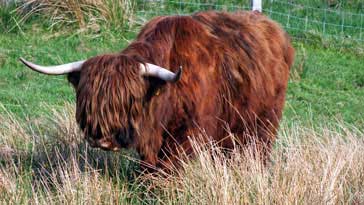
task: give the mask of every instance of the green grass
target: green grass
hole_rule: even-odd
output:
[[[89,35],[74,35],[49,33],[42,30],[32,30],[22,34],[0,34],[0,42],[1,46],[0,55],[0,101],[8,110],[24,117],[28,116],[33,117],[49,112],[39,105],[46,104],[57,107],[62,107],[65,101],[74,103],[74,91],[64,76],[48,76],[39,74],[30,70],[20,63],[18,57],[24,57],[32,61],[45,65],[63,63],[88,58],[95,55],[111,52],[118,52],[126,46],[128,41],[133,39],[133,34],[121,34],[106,32],[99,36]],[[358,56],[354,53],[332,49],[327,49],[300,43],[295,43],[297,53],[295,70],[300,69],[298,77],[294,77],[289,84],[285,114],[286,120],[312,120],[317,121],[334,118],[349,123],[363,123],[364,113],[361,109],[364,101],[364,63],[362,56]]]
[[[74,27],[66,28],[48,27],[52,21],[44,16],[32,16],[26,21],[20,21],[19,15],[14,11],[14,6],[0,8],[0,23],[4,32],[0,32],[0,102],[10,111],[25,119],[38,117],[48,112],[41,104],[46,104],[52,107],[61,108],[65,102],[74,102],[74,92],[63,76],[45,76],[29,70],[18,61],[19,56],[33,61],[45,65],[58,64],[88,58],[95,55],[122,50],[134,37],[136,33],[111,30],[103,27],[96,31],[76,31]],[[298,32],[293,29],[287,28],[294,38],[297,55],[295,68],[288,89],[286,106],[284,115],[286,122],[293,122],[297,120],[311,122],[317,122],[328,119],[333,119],[358,125],[363,123],[364,115],[361,109],[364,98],[364,86],[363,43],[347,39],[330,39],[321,34],[322,28],[320,23],[319,28],[309,24],[306,33]],[[197,1],[192,0],[182,4],[178,1],[160,2],[154,2],[136,1],[136,16],[148,18],[152,15],[160,14],[189,13],[197,10],[218,9],[233,9],[237,6],[249,6],[249,1]],[[363,4],[359,1],[334,1],[334,8],[319,1],[296,0],[293,4],[310,6],[307,10],[300,7],[294,9],[284,1],[264,2],[265,8],[284,13],[289,13],[302,18],[306,15],[310,15],[311,20],[322,20],[321,12],[306,13],[324,8],[335,9],[336,12],[357,13],[363,12]],[[292,24],[304,31],[304,23],[291,21],[288,25],[286,19],[268,12],[272,18],[280,22],[286,27]],[[328,21],[340,24],[340,15],[335,18],[333,11],[327,14]],[[351,19],[352,25],[359,26],[359,20]],[[331,32],[329,28],[326,32]]]
[[[364,63],[363,58],[354,54],[331,49],[315,48],[309,46],[305,46],[300,43],[295,45],[297,49],[296,65],[293,70],[297,69],[299,64],[303,62],[303,67],[300,72],[300,79],[291,79],[288,89],[285,116],[287,121],[302,120],[308,121],[313,120],[314,122],[325,121],[332,119],[355,124],[363,124],[364,114],[362,109],[364,100],[364,88],[363,84],[364,78]],[[304,51],[306,56],[302,57]]]
[[[74,96],[73,91],[64,76],[46,76],[33,72],[22,65],[19,61],[19,57],[24,57],[40,64],[58,64],[81,59],[86,59],[92,56],[109,52],[117,52],[127,44],[127,40],[123,40],[127,34],[121,36],[117,34],[111,35],[107,33],[99,36],[69,35],[50,33],[45,33],[41,30],[37,31],[30,31],[22,35],[18,34],[0,34],[0,77],[0,102],[6,106],[9,110],[18,114],[25,114],[38,115],[43,112],[39,105],[43,103],[59,106],[63,105],[65,101],[74,101]]]

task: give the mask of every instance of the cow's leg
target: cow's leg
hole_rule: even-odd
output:
[[[138,140],[139,144],[135,145],[135,147],[140,156],[141,160],[141,167],[143,170],[147,170],[149,172],[153,172],[157,170],[158,158],[158,154],[162,146],[162,138],[157,136],[158,135],[154,136],[149,135],[148,138],[143,138],[143,140]]]
[[[272,147],[277,137],[277,133],[279,128],[279,122],[281,118],[282,114],[282,110],[280,109],[273,109],[270,111],[264,112],[260,117],[257,123],[257,148],[260,154],[260,157],[263,161],[265,164],[270,159],[270,155],[272,150]]]
[[[251,153],[254,158],[263,162],[265,165],[269,159],[273,144],[275,140],[278,126],[279,118],[273,112],[264,112],[260,115],[255,117],[251,117],[250,120],[246,120],[245,122],[241,122],[234,125],[231,129],[231,133],[235,136],[237,141],[234,143],[246,148]],[[228,143],[223,145],[224,147],[229,148],[233,148],[232,143]]]
[[[195,155],[196,148],[193,147],[193,144],[204,146],[202,145],[208,141],[207,134],[196,127],[186,129],[183,133],[179,133],[178,138],[170,135],[166,135],[162,146],[158,155],[159,161],[157,166],[165,170],[175,170],[181,167],[181,163],[193,159]]]
[[[173,142],[169,139],[167,143],[165,143],[162,147],[160,152],[158,156],[159,156],[159,162],[157,166],[168,172],[176,169],[180,167],[182,161],[186,160],[191,157],[193,150],[191,146],[191,142],[186,137],[184,141],[179,140],[178,142],[174,141]]]

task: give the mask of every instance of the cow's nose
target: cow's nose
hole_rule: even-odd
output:
[[[120,145],[115,141],[116,140],[103,138],[97,141],[99,147],[102,149],[106,150],[119,151],[121,149]]]
[[[117,140],[107,138],[95,139],[90,137],[88,138],[87,139],[88,144],[89,143],[91,147],[105,149],[103,150],[108,150],[117,151],[121,149],[121,146],[115,141]]]

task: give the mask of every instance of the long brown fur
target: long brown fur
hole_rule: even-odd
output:
[[[136,40],[121,52],[117,54],[98,56],[90,59],[84,64],[81,72],[68,74],[69,81],[75,86],[77,97],[77,105],[76,118],[91,145],[110,150],[118,150],[123,147],[136,149],[145,163],[156,166],[169,163],[181,148],[188,153],[191,149],[188,138],[205,131],[206,140],[215,140],[225,148],[232,148],[234,143],[228,136],[227,126],[243,145],[253,142],[261,145],[263,156],[268,154],[275,139],[284,104],[289,72],[294,56],[294,50],[286,33],[274,22],[257,12],[242,12],[230,13],[209,11],[197,13],[191,16],[167,16],[154,18],[143,27]],[[139,72],[139,63],[151,63],[176,71],[180,65],[184,69],[180,80],[175,83],[167,83],[153,77],[142,77]]]

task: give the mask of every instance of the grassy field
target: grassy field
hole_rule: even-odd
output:
[[[251,150],[242,150],[237,147],[231,154],[230,158],[226,158],[222,151],[213,144],[201,145],[192,139],[197,157],[194,161],[183,160],[182,167],[168,174],[161,172],[154,175],[141,175],[133,177],[134,170],[139,169],[132,154],[107,152],[90,148],[83,140],[73,119],[74,110],[72,105],[68,105],[59,111],[52,111],[50,118],[29,124],[23,124],[10,115],[1,115],[0,144],[0,203],[5,204],[360,204],[364,203],[364,178],[362,170],[364,169],[364,149],[363,132],[354,127],[342,124],[338,127],[323,126],[319,129],[305,126],[298,123],[290,127],[283,126],[268,167],[263,167],[254,156]]]
[[[62,107],[65,102],[74,102],[74,93],[64,76],[45,76],[32,71],[21,64],[17,58],[22,57],[43,65],[59,64],[88,58],[95,55],[110,52],[117,52],[123,49],[133,38],[133,34],[127,35],[108,32],[97,36],[60,34],[45,32],[41,30],[31,30],[21,34],[0,34],[0,42],[2,46],[0,52],[0,83],[1,87],[0,94],[0,100],[6,109],[23,117],[38,117],[48,111],[40,105],[46,104],[50,107]],[[332,49],[328,49],[296,42],[297,58],[288,90],[285,117],[286,121],[297,120],[303,120],[317,122],[322,120],[333,119],[348,123],[361,124],[364,118],[364,114],[361,110],[364,99],[364,66],[362,57],[354,53]]]
[[[99,54],[121,51],[135,36],[135,31],[149,17],[157,14],[186,13],[197,10],[234,8],[236,4],[249,6],[248,1],[189,1],[185,4],[175,1],[160,1],[148,3],[144,1],[126,1],[102,0],[106,6],[99,10],[84,10],[92,7],[79,4],[81,13],[61,9],[62,19],[44,15],[47,10],[29,16],[13,11],[14,7],[0,7],[0,203],[23,204],[53,203],[82,204],[108,203],[131,204],[327,204],[364,204],[364,137],[364,43],[353,38],[361,38],[355,29],[347,29],[344,34],[350,34],[350,38],[331,38],[337,31],[329,28],[324,34],[322,25],[311,25],[304,34],[293,29],[286,29],[293,35],[296,52],[296,62],[291,74],[282,124],[269,166],[261,167],[249,150],[234,149],[231,159],[226,159],[214,143],[203,146],[196,144],[197,160],[184,162],[182,168],[170,174],[142,175],[135,177],[134,170],[138,169],[136,153],[127,152],[113,153],[92,149],[84,142],[74,120],[74,93],[64,76],[46,76],[33,72],[18,61],[19,56],[43,65],[64,63],[87,58]],[[297,8],[293,8],[291,4],[284,6],[282,1],[269,7],[280,13],[294,12],[296,16],[303,17],[312,10],[329,8],[336,12],[353,13],[364,13],[364,5],[361,0],[335,1],[329,5],[317,0],[293,0]],[[328,13],[329,21],[340,24],[341,17]],[[358,27],[363,26],[354,14],[350,16],[352,25]],[[287,27],[287,19],[281,15],[271,16]],[[303,31],[305,25],[298,21],[290,23]],[[311,14],[313,19],[322,20],[323,16]],[[306,10],[296,5],[309,6]],[[49,3],[58,0],[43,0]],[[268,6],[270,1],[263,1]]]

